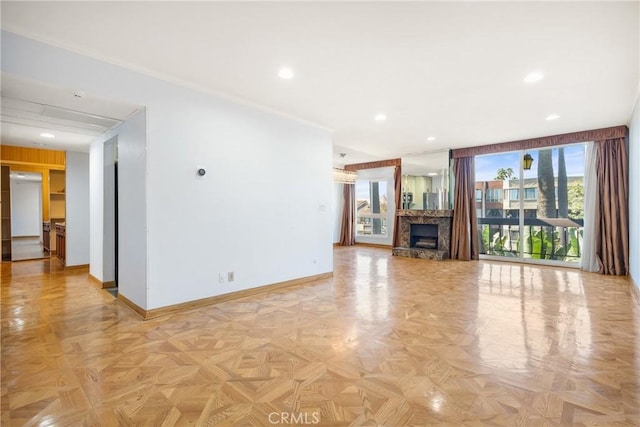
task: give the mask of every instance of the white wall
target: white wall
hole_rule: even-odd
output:
[[[40,236],[42,228],[42,191],[41,182],[10,179],[11,203],[11,237],[34,236]]]
[[[65,266],[87,265],[90,261],[89,253],[90,249],[89,243],[90,239],[89,182],[89,153],[66,152],[66,247]]]
[[[115,170],[117,137],[113,137],[104,143],[103,148],[103,181],[104,185],[103,208],[103,273],[102,282],[110,282],[115,280],[115,212]]]
[[[332,146],[330,133],[289,119],[181,87],[9,33],[2,32],[2,68],[4,72],[62,87],[81,88],[93,95],[146,106],[146,135],[141,129],[142,118],[133,120],[132,139],[126,142],[121,130],[118,136],[120,190],[128,187],[129,194],[120,194],[120,206],[128,205],[130,216],[120,211],[120,236],[128,229],[136,238],[129,237],[133,245],[120,241],[119,292],[143,308],[150,309],[332,271]],[[218,272],[235,272],[234,283],[218,284]],[[208,174],[199,180],[195,173],[197,166],[206,166]],[[132,258],[126,267],[123,247],[127,247]],[[247,187],[253,190],[252,197],[245,197]]]
[[[89,155],[90,169],[90,193],[89,197],[90,201],[89,211],[90,217],[90,249],[89,253],[90,261],[89,273],[100,281],[105,282],[103,262],[103,227],[104,205],[104,152],[103,145],[106,139],[112,137],[111,133],[91,143]]]
[[[333,183],[333,201],[332,205],[333,221],[333,243],[338,243],[340,239],[342,221],[342,217],[344,208],[344,199],[343,190],[344,184],[340,183]]]
[[[165,101],[149,108],[148,133],[149,201],[148,205],[149,233],[149,307],[159,307],[174,303],[179,298],[185,301],[332,271],[332,149],[330,133],[277,116],[181,90],[164,93]],[[235,272],[234,283],[219,283],[219,273]],[[204,179],[196,176],[197,166],[204,166],[208,171]]]
[[[147,153],[145,145],[147,140],[146,110],[142,109],[119,127],[117,140],[118,172],[118,291],[142,308],[149,308],[148,291],[152,286],[148,281],[148,271],[150,267],[148,259],[148,237],[150,233],[148,226],[147,169]],[[105,268],[113,268],[113,255],[104,257],[111,260],[105,263]],[[164,169],[157,171],[163,174],[171,174],[171,167],[169,163]],[[182,211],[184,222],[190,221],[188,211]],[[180,295],[181,282],[180,285],[175,287],[176,296]],[[173,203],[172,198],[164,199],[165,204]],[[177,246],[188,252],[189,246]],[[179,269],[183,266],[173,265],[173,268]],[[161,234],[164,230],[160,228],[156,231]],[[206,265],[202,265],[198,268],[206,268]],[[179,235],[177,242],[181,244]],[[174,301],[165,305],[175,304]]]
[[[640,164],[640,95],[634,109],[629,126],[630,130],[629,137],[629,189],[630,249],[630,268],[632,278],[636,286],[640,286],[640,168],[632,166]]]
[[[388,232],[386,237],[366,236],[358,236],[356,232],[356,243],[365,243],[385,245],[391,246],[393,242],[393,235],[395,208],[394,179],[394,167],[386,167],[382,168],[368,169],[358,171],[358,179],[367,180],[387,181],[387,192],[389,219],[388,217],[387,226]]]

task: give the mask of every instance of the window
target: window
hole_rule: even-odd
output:
[[[387,236],[387,218],[388,208],[387,181],[382,181],[357,180],[356,185],[356,208],[357,212],[356,231],[358,235]]]
[[[497,203],[502,202],[502,193],[503,193],[502,189],[488,189],[486,192],[486,202],[491,203]]]
[[[537,192],[536,188],[525,188],[524,191],[524,199],[527,200],[536,200],[537,198]]]
[[[524,170],[522,161],[525,151],[492,154],[483,156],[476,156],[476,188],[486,188],[485,202],[478,206],[478,237],[480,254],[484,255],[517,258],[521,260],[534,260],[546,263],[560,262],[574,265],[579,262],[583,248],[584,189],[583,184],[585,173],[592,172],[584,169],[585,144],[574,144],[526,151],[535,159],[536,168]],[[516,172],[505,180],[503,172],[510,169]],[[495,191],[501,191],[506,203],[500,203],[500,195]]]
[[[481,202],[482,200],[482,190],[478,189],[476,189],[475,192],[475,201],[477,202]]]

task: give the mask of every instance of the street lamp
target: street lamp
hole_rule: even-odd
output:
[[[524,170],[530,170],[533,162],[534,160],[532,156],[528,153],[525,153],[523,159],[523,166]]]

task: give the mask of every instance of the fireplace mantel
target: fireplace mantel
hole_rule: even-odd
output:
[[[403,217],[429,217],[444,218],[453,217],[453,210],[396,210],[396,216]]]
[[[451,231],[453,212],[452,210],[398,210],[395,215],[399,217],[400,246],[393,248],[393,255],[400,256],[439,260],[449,259],[450,255],[450,251]],[[415,248],[410,247],[410,242],[411,224],[433,224],[438,226],[438,249],[433,249]]]

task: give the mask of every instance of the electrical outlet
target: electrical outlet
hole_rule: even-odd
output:
[[[221,272],[219,274],[219,283],[222,284],[226,283],[226,274]]]
[[[319,260],[318,258],[314,258],[313,261],[314,264],[316,264],[320,261]]]
[[[228,272],[227,275],[228,282],[233,282],[234,280],[234,272]]]

